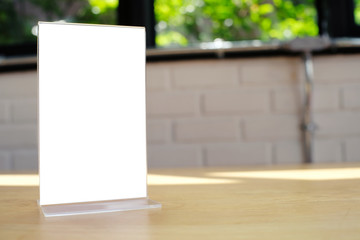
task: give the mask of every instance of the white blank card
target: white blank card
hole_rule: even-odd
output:
[[[45,205],[138,198],[147,197],[146,134],[145,75],[145,29],[140,27],[130,27],[40,22],[38,39],[39,107],[39,163],[40,185],[40,205]]]

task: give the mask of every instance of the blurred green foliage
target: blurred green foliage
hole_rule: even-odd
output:
[[[154,9],[157,22],[156,27],[156,44],[161,47],[178,46],[186,46],[193,43],[214,41],[217,37],[227,41],[250,40],[256,39],[263,40],[279,39],[283,40],[306,36],[315,36],[319,33],[316,21],[316,10],[314,6],[314,0],[155,0]],[[112,24],[116,24],[116,10],[119,0],[0,0],[0,44],[10,44],[36,41],[36,36],[31,32],[39,20],[44,21],[54,21],[63,20],[69,22]],[[355,15],[356,22],[360,25],[360,0],[354,0],[356,4]]]
[[[316,21],[316,9],[314,5],[314,0],[155,0],[154,8],[157,23],[156,28],[156,44],[161,47],[176,46],[186,46],[193,43],[213,41],[218,38],[228,41],[250,40],[257,39],[267,41],[273,39],[288,40],[296,37],[315,36],[318,34],[318,27]]]
[[[355,23],[358,25],[360,25],[360,0],[354,0],[354,7],[355,5],[354,13]]]
[[[62,20],[68,22],[88,23],[109,24],[116,24],[116,9],[118,5],[118,0],[0,0],[0,44],[2,45],[32,42],[36,41],[34,26],[36,26],[38,21],[58,21]]]

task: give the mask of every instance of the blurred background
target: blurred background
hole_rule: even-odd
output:
[[[360,34],[360,0],[188,0],[121,0],[1,0],[0,5],[0,170],[36,170],[38,166],[37,153],[37,82],[36,61],[37,21],[57,21],[100,24],[146,26],[147,32],[147,107],[148,163],[150,168],[288,164],[299,164],[307,160],[304,151],[304,129],[315,129],[311,163],[360,161]],[[313,122],[305,126],[303,122],[306,99],[310,99]],[[310,81],[314,93],[308,98],[305,91]],[[313,71],[305,68],[305,63],[312,66]]]
[[[201,42],[210,42],[216,39],[222,39],[228,41],[251,40],[257,39],[265,41],[273,39],[291,39],[295,37],[312,36],[318,36],[317,14],[314,0],[298,0],[294,1],[284,0],[267,1],[261,0],[236,0],[232,1],[226,0],[219,1],[205,0],[154,0],[153,5],[153,13],[156,20],[155,27],[155,42],[157,47],[187,46]],[[118,0],[67,0],[63,1],[55,0],[46,1],[36,0],[6,0],[1,3],[1,23],[3,30],[0,40],[2,44],[12,44],[36,41],[35,30],[38,21],[59,21],[108,24],[117,24],[117,9],[119,5]],[[360,10],[356,8],[355,16],[359,16]]]

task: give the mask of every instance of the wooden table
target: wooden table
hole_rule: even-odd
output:
[[[162,210],[144,210],[48,218],[44,218],[39,211],[36,201],[38,197],[37,175],[0,175],[0,240],[21,239],[59,239],[63,240],[78,239],[237,239],[353,239],[360,239],[360,164],[342,165],[305,165],[293,167],[270,167],[215,169],[173,169],[150,171],[149,180],[149,196],[163,204]]]

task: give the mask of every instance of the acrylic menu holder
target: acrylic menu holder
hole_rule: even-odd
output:
[[[146,131],[145,62],[145,29],[141,27],[132,27],[96,25],[39,22],[38,35],[39,116],[39,144],[40,208],[46,217],[55,216],[158,208],[162,205],[149,199],[147,192]]]
[[[157,202],[151,200],[147,198],[140,198],[136,199],[119,200],[109,201],[105,201],[82,203],[61,204],[53,205],[40,205],[43,213],[45,217],[64,216],[68,215],[89,214],[100,213],[121,211],[138,210],[143,209],[160,208],[161,204]]]

